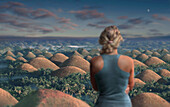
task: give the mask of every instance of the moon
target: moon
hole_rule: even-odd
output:
[[[147,9],[147,12],[150,12],[150,9]]]

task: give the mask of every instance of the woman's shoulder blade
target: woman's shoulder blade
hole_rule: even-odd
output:
[[[131,61],[132,60],[134,60],[129,56],[121,54],[120,56],[123,58],[124,58]]]

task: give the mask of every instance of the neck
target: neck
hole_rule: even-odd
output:
[[[116,54],[118,54],[117,49],[114,49],[113,52],[109,53],[109,55]]]

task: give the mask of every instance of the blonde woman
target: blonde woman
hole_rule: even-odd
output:
[[[101,50],[100,51],[100,56],[97,56],[91,59],[90,64],[90,77],[93,88],[95,91],[99,91],[99,96],[95,104],[95,107],[132,107],[131,99],[130,98],[128,94],[133,88],[134,86],[134,63],[132,58],[128,56],[124,55],[118,54],[117,49],[121,41],[124,41],[122,36],[121,36],[120,32],[116,26],[107,26],[101,34],[98,41],[103,46]]]

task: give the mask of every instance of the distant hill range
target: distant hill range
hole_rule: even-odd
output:
[[[37,40],[68,40],[72,39],[81,40],[90,40],[94,39],[94,40],[96,39],[97,41],[99,37],[27,37],[13,36],[0,36],[0,41],[13,41],[17,40],[15,41],[20,40],[18,41],[22,40],[20,41],[24,40],[22,41],[28,41],[28,40],[32,41]],[[124,37],[124,39],[129,40],[170,40],[170,35],[168,36],[164,36],[150,37],[144,37],[132,38]]]

